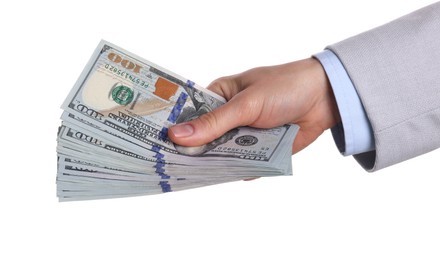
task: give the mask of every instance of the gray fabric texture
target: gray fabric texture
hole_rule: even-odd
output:
[[[389,23],[327,47],[338,56],[348,73],[358,93],[372,126],[377,150],[370,152],[353,156],[367,171],[374,171],[403,161],[428,152],[440,147],[440,1],[429,6],[414,12]]]

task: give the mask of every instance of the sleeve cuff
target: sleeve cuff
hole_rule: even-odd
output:
[[[372,129],[360,99],[352,82],[343,65],[335,54],[329,50],[326,50],[313,56],[319,60],[327,74],[335,96],[342,122],[336,126],[332,128],[332,134],[339,151],[345,156],[353,155],[375,150],[374,138]]]

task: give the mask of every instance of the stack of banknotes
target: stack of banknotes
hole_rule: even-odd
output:
[[[59,128],[57,151],[58,159],[57,182],[57,195],[60,201],[112,198],[143,195],[157,194],[258,177],[287,175],[291,175],[291,146],[299,127],[295,125],[289,125],[268,129],[257,129],[249,127],[241,127],[232,130],[208,144],[195,147],[185,147],[172,143],[168,138],[167,133],[170,126],[193,119],[224,104],[225,100],[221,97],[184,78],[154,64],[106,41],[101,41],[63,104],[62,124]]]

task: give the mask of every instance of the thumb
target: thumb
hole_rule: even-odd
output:
[[[218,138],[228,131],[241,125],[237,110],[236,100],[232,100],[219,107],[213,111],[202,115],[199,117],[191,121],[180,123],[169,128],[168,135],[173,142],[183,146],[199,146],[210,142]]]

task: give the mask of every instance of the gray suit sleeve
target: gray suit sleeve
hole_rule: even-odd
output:
[[[336,54],[343,64],[349,75],[361,100],[371,124],[374,135],[376,150],[371,152],[355,155],[356,160],[368,171],[374,171],[403,161],[428,152],[440,147],[440,2],[436,3],[377,28],[327,47]]]

